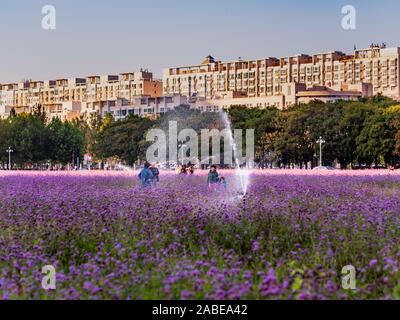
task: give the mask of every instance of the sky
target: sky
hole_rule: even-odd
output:
[[[163,68],[199,64],[209,53],[218,60],[229,61],[239,58],[248,59],[287,56],[302,53],[311,53],[337,50],[352,53],[355,44],[358,48],[366,48],[372,43],[386,42],[388,46],[400,46],[400,20],[398,16],[400,9],[400,0],[331,0],[327,1],[315,0],[128,0],[0,0],[0,83],[15,82],[25,79],[45,80],[66,77],[108,74],[136,71],[141,68],[148,69],[161,79]],[[343,16],[341,10],[344,5],[353,5],[356,9],[357,24],[355,30],[343,30],[341,23]],[[43,5],[53,5],[56,9],[56,30],[42,30]]]

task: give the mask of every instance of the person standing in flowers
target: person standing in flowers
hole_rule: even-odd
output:
[[[157,164],[154,164],[149,167],[151,168],[149,168],[153,175],[152,182],[152,183],[155,187],[159,181],[159,177],[160,173],[158,167],[157,169]]]
[[[194,166],[189,162],[187,170],[188,174],[193,175],[194,173]]]
[[[217,171],[217,167],[214,165],[212,165],[208,174],[208,179],[207,181],[209,186],[215,185],[214,186],[220,182],[219,175]]]
[[[180,174],[187,175],[187,166],[186,165],[182,165],[180,172]]]
[[[220,183],[221,183],[225,190],[227,190],[227,182],[225,177],[221,177],[220,179]]]
[[[141,180],[141,184],[142,188],[146,188],[151,186],[154,176],[151,170],[150,169],[150,165],[148,162],[144,162],[144,167],[139,174],[139,179]]]

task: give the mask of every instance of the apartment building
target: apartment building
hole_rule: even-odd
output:
[[[281,92],[275,95],[267,96],[249,97],[244,94],[240,95],[236,94],[226,95],[222,98],[205,99],[200,97],[195,99],[195,107],[200,110],[206,112],[217,112],[224,109],[228,109],[236,105],[244,106],[248,108],[262,108],[274,107],[280,109],[282,109],[288,106],[301,103],[308,103],[314,100],[320,100],[324,102],[335,102],[339,100],[356,100],[362,97],[369,96],[372,91],[372,86],[369,84],[363,84],[359,86],[352,87],[352,90],[343,91],[345,90],[338,91],[324,86],[313,86],[309,88],[304,84],[297,83],[291,82],[293,83],[282,84]]]
[[[16,84],[6,84],[0,85],[0,116],[4,117],[8,115],[11,109],[14,109],[17,113],[30,112],[34,106],[40,104],[46,112],[49,118],[57,117],[63,120],[70,120],[81,115],[88,116],[93,113],[101,113],[109,108],[117,105],[117,101],[121,101],[125,105],[132,104],[135,97],[145,95],[152,98],[162,96],[162,80],[153,79],[153,73],[142,70],[138,72],[124,73],[118,75],[90,76],[83,78],[62,78],[54,80],[40,81],[31,81],[33,80],[22,81]]]
[[[182,105],[189,105],[194,108],[194,106],[187,97],[180,95],[166,95],[161,97],[139,96],[133,97],[132,103],[123,105],[124,100],[119,100],[116,105],[103,110],[102,116],[104,117],[106,114],[110,114],[117,120],[123,119],[131,115],[137,115],[137,116],[154,118],[168,111],[173,109],[177,106]]]
[[[360,89],[364,83],[372,85],[372,91],[366,92],[371,95],[380,94],[396,99],[400,99],[400,88],[399,84],[400,70],[400,48],[387,48],[383,46],[373,45],[365,50],[356,50],[353,55],[347,55],[341,52],[337,51],[308,55],[304,54],[279,58],[269,58],[254,60],[240,60],[229,62],[217,61],[210,55],[199,65],[169,68],[164,70],[163,75],[164,94],[177,94],[209,100],[231,98],[232,92],[238,96],[250,98],[270,97],[283,96],[287,84],[295,83],[304,84],[308,89],[317,86],[323,86],[336,91],[349,91]],[[285,106],[289,105],[293,99],[286,99]],[[272,102],[277,98],[272,98]]]
[[[12,84],[4,84],[0,85],[0,106],[14,106],[16,103],[16,98],[17,84],[10,83]]]
[[[0,116],[6,117],[12,108],[18,113],[31,111],[33,106],[41,104],[50,118],[71,119],[79,115],[87,117],[95,113],[104,114],[113,110],[117,112],[120,107],[138,106],[138,100],[160,98],[167,100],[172,96],[186,98],[201,110],[217,110],[239,104],[255,107],[275,106],[279,108],[284,108],[296,103],[320,99],[327,101],[335,101],[339,99],[354,99],[358,97],[372,96],[379,93],[394,99],[400,99],[400,48],[388,48],[382,45],[371,45],[369,49],[357,50],[351,56],[339,51],[320,53],[311,55],[301,54],[287,57],[250,60],[239,59],[235,61],[227,62],[217,61],[210,55],[199,65],[169,68],[164,70],[162,81],[153,78],[153,73],[144,70],[116,75],[94,75],[83,78],[66,78],[44,81],[26,81],[0,85]],[[155,107],[154,114],[160,113]]]

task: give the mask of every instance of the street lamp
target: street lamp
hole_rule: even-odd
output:
[[[322,144],[325,144],[326,143],[325,139],[324,141],[321,135],[319,139],[320,140],[317,140],[316,144],[317,142],[320,146],[320,166],[322,166]]]
[[[9,157],[9,163],[8,165],[10,171],[11,169],[11,154],[14,152],[12,148],[10,147],[5,151],[8,153]]]
[[[179,148],[181,148],[182,154],[182,158],[181,160],[183,166],[184,163],[184,148],[185,148],[188,146],[182,142],[179,143]]]

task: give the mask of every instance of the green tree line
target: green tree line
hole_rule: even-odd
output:
[[[308,104],[296,105],[284,110],[274,108],[258,109],[251,109],[238,105],[227,110],[234,129],[255,129],[255,161],[262,167],[306,167],[318,165],[319,151],[317,140],[322,136],[325,141],[323,148],[323,165],[337,164],[344,168],[355,167],[400,166],[400,106],[393,100],[380,96],[375,97],[352,102],[340,101],[333,103],[314,101]],[[84,152],[92,154],[95,162],[102,162],[112,158],[129,165],[145,159],[146,150],[149,144],[145,139],[147,131],[154,128],[164,129],[167,134],[169,121],[178,121],[178,131],[187,128],[191,128],[200,133],[201,129],[223,129],[220,114],[209,112],[202,113],[187,106],[179,106],[156,119],[142,118],[132,115],[123,120],[116,121],[109,115],[103,118],[98,115],[92,116],[88,121],[82,117],[71,121],[62,121],[56,118],[49,121],[39,106],[30,114],[17,114],[13,111],[7,119],[0,120],[0,166],[6,168],[8,161],[7,147],[11,147],[14,151],[12,157],[14,168],[44,168],[48,166],[64,166],[71,163],[77,158],[83,159]]]
[[[13,166],[21,169],[34,168],[43,168],[44,164],[51,165],[72,163],[72,156],[74,152],[78,158],[84,151],[84,138],[78,128],[70,122],[63,122],[57,118],[47,121],[44,114],[40,112],[34,112],[31,114],[23,114],[17,115],[13,114],[7,119],[0,120],[0,164],[3,169],[8,165],[8,153],[5,152],[10,146],[13,150],[12,157],[12,162]]]
[[[257,162],[263,166],[294,167],[292,166],[302,167],[317,166],[319,159],[319,146],[316,141],[322,136],[325,141],[323,148],[323,165],[330,165],[337,164],[342,168],[390,166],[400,166],[400,106],[394,101],[379,95],[369,99],[361,99],[357,101],[340,101],[333,103],[325,103],[321,101],[314,101],[308,104],[296,105],[284,110],[279,110],[272,108],[259,110],[255,109],[248,111],[244,106],[237,106],[229,110],[232,121],[237,128],[255,128],[255,133]]]

